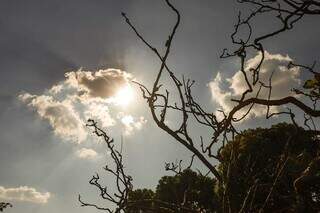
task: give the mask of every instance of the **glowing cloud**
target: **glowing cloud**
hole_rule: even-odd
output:
[[[116,69],[107,69],[105,70],[101,70],[94,72],[88,71],[84,71],[80,70],[76,72],[69,72],[65,74],[66,79],[66,83],[75,88],[79,91],[82,97],[87,98],[100,98],[105,99],[110,98],[114,96],[123,88],[127,87],[129,83],[132,78],[131,74],[127,73],[127,72]]]
[[[100,121],[102,125],[103,128],[114,126],[116,123],[115,119],[111,116],[110,111],[106,103],[104,102],[98,101],[92,100],[94,101],[89,101],[85,102],[84,113],[85,120],[92,119],[96,119]]]
[[[121,112],[118,116],[120,119],[125,128],[125,132],[124,130],[125,135],[131,135],[134,130],[140,130],[146,122],[147,122],[145,118],[141,116],[140,118],[136,119],[133,116],[129,115],[125,115],[122,113]]]
[[[56,135],[65,140],[80,143],[87,138],[87,133],[85,127],[85,121],[89,119],[94,119],[101,123],[103,128],[111,127],[117,125],[117,121],[126,127],[126,131],[129,135],[134,130],[140,130],[145,121],[140,119],[133,119],[131,123],[124,124],[119,117],[111,115],[116,115],[125,107],[134,100],[134,92],[130,84],[131,79],[133,79],[132,75],[124,71],[116,69],[107,69],[93,72],[80,70],[65,73],[65,79],[47,90],[41,95],[35,95],[27,93],[23,93],[18,96],[18,99],[37,112],[41,118],[48,121]]]
[[[127,85],[126,87],[120,88],[113,98],[114,103],[121,106],[126,106],[133,100],[134,96],[133,89],[132,90],[131,86]]]

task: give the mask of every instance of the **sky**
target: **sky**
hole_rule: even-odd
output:
[[[1,0],[0,5],[0,186],[0,200],[12,202],[14,206],[5,212],[46,213],[54,213],[61,212],[76,213],[99,212],[94,209],[81,207],[77,199],[79,193],[88,201],[100,203],[97,191],[87,183],[94,173],[104,174],[101,168],[110,161],[105,145],[84,125],[87,118],[97,119],[99,123],[118,144],[122,135],[126,169],[132,177],[135,189],[145,187],[154,189],[160,177],[167,174],[164,169],[164,163],[181,159],[187,160],[192,155],[156,126],[138,88],[129,82],[136,80],[148,86],[152,85],[159,67],[159,60],[137,38],[121,16],[121,12],[125,12],[142,34],[157,48],[164,51],[164,45],[174,21],[174,15],[161,0],[27,0]],[[232,47],[230,37],[239,10],[248,11],[248,7],[240,5],[235,1],[183,0],[172,1],[182,14],[181,24],[174,41],[168,63],[179,77],[183,75],[196,81],[193,94],[208,110],[214,112],[218,109],[229,110],[232,106],[229,99],[237,96],[243,87],[243,83],[237,69],[238,61],[230,59],[221,60],[219,56],[225,47]],[[265,48],[268,52],[263,77],[267,79],[271,71],[276,69],[278,81],[275,85],[273,97],[278,98],[290,93],[290,87],[299,87],[308,76],[300,70],[289,72],[283,67],[290,61],[309,64],[319,59],[320,44],[319,39],[320,28],[316,28],[319,17],[304,18],[290,33],[285,33],[266,43]],[[243,121],[242,128],[265,126],[284,120],[280,117],[267,122],[254,119]],[[257,18],[256,31],[259,35],[277,24],[270,19]],[[210,132],[195,127],[192,132],[195,137],[210,137]],[[264,109],[256,108],[248,118],[260,118]],[[175,124],[180,117],[173,113],[167,123]],[[259,56],[254,54],[246,66],[255,65]],[[171,85],[166,76],[162,83],[170,89]],[[106,184],[112,185],[112,179],[103,175]]]

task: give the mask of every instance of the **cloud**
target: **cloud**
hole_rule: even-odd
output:
[[[44,95],[38,96],[29,94],[28,92],[23,94],[19,95],[19,99],[26,104],[31,107],[35,109],[39,116],[43,119],[48,120],[53,129],[55,134],[60,136],[62,138],[80,143],[86,138],[87,134],[84,128],[84,124],[79,117],[78,113],[76,113],[70,101],[66,100],[61,102],[54,100],[53,97]]]
[[[105,102],[93,101],[88,101],[86,104],[85,110],[84,111],[84,115],[86,120],[91,119],[98,119],[101,123],[103,128],[108,128],[106,127],[114,126],[116,123],[115,119],[111,116],[109,108],[107,107]]]
[[[0,198],[6,200],[22,201],[36,203],[40,204],[44,204],[47,203],[51,195],[49,192],[41,193],[39,192],[34,188],[26,186],[22,186],[15,188],[6,188],[2,186],[0,186]]]
[[[90,160],[94,159],[98,156],[97,152],[92,149],[86,148],[81,148],[80,150],[76,151],[76,155],[80,158],[85,159],[90,159]]]
[[[211,94],[213,99],[222,109],[226,111],[230,111],[232,107],[232,103],[230,99],[231,99],[232,95],[233,95],[231,91],[224,91],[221,87],[221,86],[223,83],[222,77],[220,72],[218,72],[214,80],[209,83],[210,91],[211,89]]]
[[[82,70],[75,72],[69,72],[65,74],[66,82],[70,85],[78,89],[81,95],[85,97],[98,98],[103,98],[101,99],[109,98],[113,97],[119,90],[121,88],[125,87],[129,82],[131,78],[132,80],[132,75],[124,71],[116,69],[108,69],[104,70],[100,70],[95,72],[87,71],[82,71]]]
[[[262,82],[266,85],[269,85],[269,79],[273,71],[272,82],[272,88],[271,99],[276,99],[285,97],[289,95],[296,95],[291,92],[291,89],[295,87],[301,83],[299,78],[300,74],[299,68],[293,68],[289,70],[287,68],[287,64],[292,60],[288,55],[284,56],[280,54],[271,54],[265,51],[265,58],[261,67],[259,79]],[[218,72],[214,80],[209,83],[209,87],[211,91],[213,101],[226,112],[228,112],[234,107],[236,103],[231,101],[231,99],[239,99],[247,87],[245,80],[241,71],[237,71],[231,78],[224,78],[220,72]],[[254,106],[247,118],[262,116],[266,114],[266,106]],[[261,54],[257,54],[256,56],[248,60],[245,66],[246,72],[251,72],[248,70],[257,66],[261,58]],[[262,88],[259,94],[259,98],[267,99],[269,90],[266,88]],[[257,83],[253,88],[252,94],[248,95],[247,98],[254,97],[259,89],[260,85]],[[238,118],[245,113],[248,108],[246,108],[235,114]],[[278,107],[272,107],[271,112],[277,112],[281,109]]]
[[[124,71],[116,69],[104,69],[106,70],[88,71],[79,70],[65,73],[65,79],[57,84],[47,89],[42,95],[36,95],[24,92],[19,95],[18,99],[37,112],[41,118],[48,121],[56,135],[65,140],[80,143],[87,138],[87,134],[85,126],[85,122],[89,119],[94,119],[100,123],[103,128],[107,128],[112,127],[118,124],[124,125],[121,121],[121,117],[113,116],[121,112],[130,101],[134,101],[134,93],[129,83],[133,79],[132,75]],[[132,123],[125,124],[126,130],[128,134],[135,130],[140,130],[145,120],[137,119],[133,118]]]
[[[123,113],[119,113],[118,116],[120,119],[125,128],[125,132],[124,130],[125,135],[131,135],[134,130],[138,130],[142,129],[143,125],[147,122],[145,118],[141,116],[141,117],[137,119],[130,115],[124,115]]]

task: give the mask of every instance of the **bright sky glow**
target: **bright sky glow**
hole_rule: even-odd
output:
[[[134,121],[132,116],[130,115],[126,115],[128,116],[124,116],[121,120],[121,122],[125,125],[129,125],[133,123]]]
[[[132,102],[132,101],[134,97],[134,93],[132,87],[128,85],[126,85],[126,86],[122,88],[118,91],[114,97],[114,101],[117,105],[124,106],[128,106],[129,103]]]

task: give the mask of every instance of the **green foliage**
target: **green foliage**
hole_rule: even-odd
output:
[[[183,204],[191,208],[195,206],[212,211],[218,208],[218,201],[214,190],[215,190],[216,181],[210,177],[206,177],[191,170],[187,169],[180,174],[173,176],[165,176],[160,179],[156,191],[156,197],[160,200],[168,202],[172,202],[176,204]]]
[[[130,194],[129,198],[129,202],[136,201],[150,200],[160,201],[164,203],[172,204],[177,206],[182,205],[185,207],[192,209],[205,209],[210,212],[212,212],[218,208],[218,199],[215,192],[216,182],[214,179],[199,174],[189,169],[188,169],[174,176],[165,176],[160,179],[157,187],[155,193],[150,190],[146,189],[139,189],[135,190]],[[170,212],[160,208],[166,206],[160,203],[154,202],[149,202],[147,207],[152,207],[159,210],[156,212]],[[128,211],[131,213],[139,212],[138,209],[142,212],[150,212],[144,208],[140,207],[135,209],[134,211]]]
[[[306,80],[303,86],[303,88],[308,90],[310,94],[311,98],[312,97],[320,98],[320,74],[316,74],[315,73],[314,78]]]
[[[319,86],[319,81],[316,79],[310,79],[306,81],[305,82],[303,86],[305,89],[311,89],[316,87]]]
[[[149,199],[153,199],[154,197],[154,192],[152,190],[148,189],[136,189],[138,190],[131,191],[129,195],[130,199],[130,200],[134,201],[136,200]]]
[[[245,130],[242,134],[237,136],[234,141],[228,144],[221,152],[222,162],[219,167],[224,181],[229,184],[219,191],[226,191],[233,212],[239,211],[243,205],[250,187],[255,188],[255,195],[249,195],[248,198],[253,204],[252,210],[256,211],[262,207],[273,184],[276,177],[279,173],[281,166],[285,164],[283,171],[266,206],[267,212],[273,212],[280,209],[291,210],[299,206],[294,186],[294,181],[301,176],[304,171],[312,161],[319,153],[319,141],[306,131],[302,129],[297,129],[292,125],[282,123],[267,129],[260,128],[253,130]],[[309,200],[309,207],[313,201]]]
[[[234,141],[229,142],[220,152],[221,162],[219,166],[219,171],[223,179],[223,184],[218,184],[216,180],[199,174],[189,169],[185,170],[181,173],[174,176],[165,176],[160,179],[155,192],[147,189],[137,189],[130,194],[129,201],[162,201],[160,202],[145,202],[144,206],[151,207],[158,210],[148,210],[140,206],[129,213],[172,212],[165,210],[163,203],[173,204],[177,206],[181,205],[193,209],[204,209],[208,212],[222,212],[226,204],[228,206],[226,212],[239,212],[242,208],[243,212],[257,212],[264,206],[265,212],[317,212],[320,208],[320,143],[318,138],[314,137],[313,133],[286,123],[280,123],[267,129],[261,128],[247,130],[236,136]],[[272,187],[272,192],[266,204],[266,201]]]
[[[148,212],[147,208],[148,209],[152,208],[154,204],[151,202],[150,201],[154,199],[155,195],[155,194],[152,190],[148,189],[136,189],[138,190],[131,191],[129,194],[129,202],[132,202],[133,204],[131,208],[126,211],[129,213],[140,213],[143,209],[144,211],[142,212]],[[136,202],[139,201],[139,205],[136,205],[135,202]],[[140,202],[141,201],[143,202]]]

